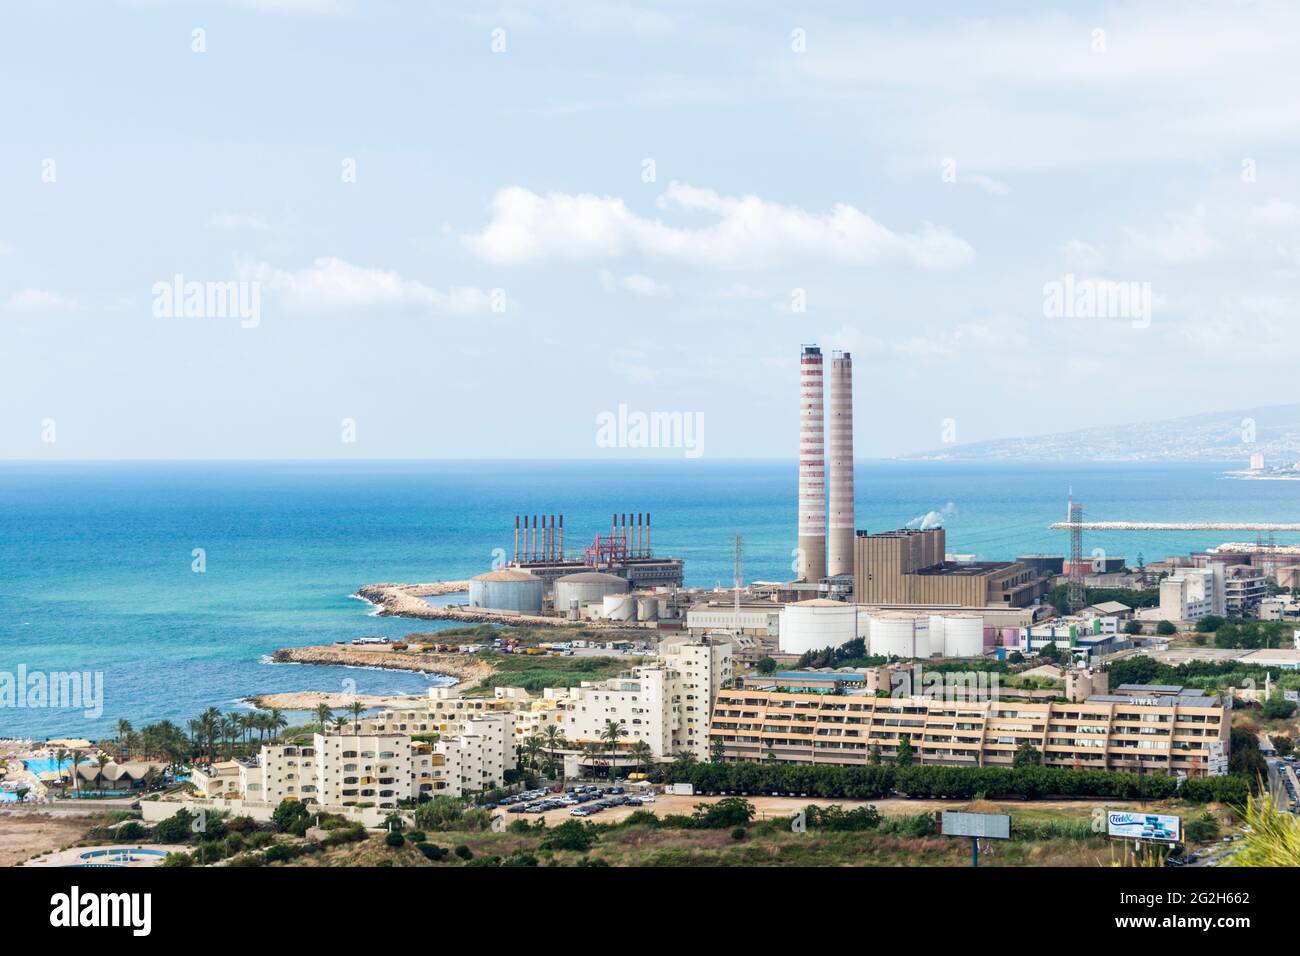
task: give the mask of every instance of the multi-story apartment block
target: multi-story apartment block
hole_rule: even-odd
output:
[[[382,808],[397,806],[399,801],[440,794],[456,795],[503,786],[505,769],[515,762],[508,715],[487,714],[462,721],[458,734],[431,743],[412,740],[409,733],[392,732],[313,736],[312,746],[278,744],[263,746],[258,768],[245,768],[241,777],[244,799],[277,802],[286,799],[312,801],[323,805],[342,806],[370,803]]]
[[[917,762],[961,766],[1010,766],[1020,745],[1032,743],[1048,766],[1133,771],[1161,771],[1192,776],[1224,771],[1229,742],[1229,709],[1216,697],[1180,688],[1125,685],[1114,695],[1094,695],[1080,703],[1027,703],[1000,701],[953,702],[922,697],[880,698],[866,696],[722,690],[716,699],[710,736],[721,743],[725,759],[772,760],[804,764],[868,764],[874,746],[886,762],[896,756],[903,736],[908,737]]]
[[[624,744],[647,741],[656,758],[669,758],[686,749],[702,759],[708,755],[708,731],[711,702],[716,690],[732,684],[732,638],[728,635],[711,635],[696,639],[685,635],[667,639],[660,645],[659,664],[639,667],[626,676],[601,682],[585,683],[572,691],[562,716],[565,735],[571,746],[600,741],[607,722],[622,723],[625,731]]]

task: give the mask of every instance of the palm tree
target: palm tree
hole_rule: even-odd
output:
[[[546,748],[549,752],[550,776],[555,777],[556,751],[569,746],[562,730],[557,724],[550,724],[545,728],[543,736]]]
[[[583,745],[582,750],[583,757],[588,763],[591,769],[591,775],[593,779],[596,777],[595,767],[603,752],[601,745],[595,742],[589,742]]]
[[[527,759],[526,763],[529,768],[536,768],[538,754],[542,751],[544,742],[541,736],[534,732],[527,737],[520,748]]]
[[[102,789],[103,779],[103,769],[110,760],[107,753],[100,751],[95,758],[99,768],[99,773],[96,779],[96,789]]]
[[[233,757],[235,743],[239,736],[242,728],[242,721],[239,715],[233,714],[227,714],[221,718],[220,725],[222,736],[226,739],[227,749],[227,759]]]
[[[203,739],[207,741],[211,760],[215,761],[217,754],[216,748],[220,731],[222,716],[220,710],[214,706],[204,711],[199,718],[202,729]]]
[[[77,770],[79,764],[82,758],[82,752],[74,748],[71,752],[72,778],[74,791],[79,789],[79,784]]]
[[[119,755],[124,758],[129,755],[131,745],[134,735],[132,726],[129,720],[124,719],[120,719],[117,724],[117,743]]]
[[[611,755],[611,760],[609,773],[612,777],[615,765],[615,761],[620,739],[624,736],[623,721],[617,721],[608,720],[600,735],[601,739],[606,745]]]
[[[320,728],[321,735],[326,735],[326,726],[331,721],[333,714],[331,708],[322,702],[315,710],[315,717],[316,715]]]
[[[273,743],[278,737],[280,731],[288,727],[288,721],[281,710],[277,708],[272,708],[268,716],[267,725]]]
[[[57,774],[60,780],[62,779],[62,767],[68,758],[68,752],[64,749],[57,749],[55,753],[56,768]]]
[[[347,727],[349,721],[345,714],[341,714],[333,718],[333,729],[336,734],[342,735]]]
[[[633,743],[629,750],[629,755],[636,760],[637,769],[640,770],[644,767],[647,773],[654,758],[653,749],[647,741],[641,740]]]
[[[366,708],[359,700],[354,699],[348,707],[353,716],[354,733],[360,734],[360,727],[359,722],[361,715]]]

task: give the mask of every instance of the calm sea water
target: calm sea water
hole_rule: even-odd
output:
[[[372,617],[367,604],[349,596],[365,583],[469,577],[490,567],[494,548],[511,549],[515,513],[564,513],[570,551],[607,528],[612,511],[651,511],[656,552],[684,557],[689,585],[731,584],[734,534],[743,533],[745,579],[788,578],[795,533],[795,469],[792,463],[679,461],[624,463],[562,462],[0,464],[0,671],[77,669],[104,673],[104,715],[94,722],[71,710],[0,709],[0,736],[109,734],[119,716],[138,724],[165,717],[182,722],[209,706],[233,708],[248,694],[297,690],[339,690],[351,678],[360,693],[418,692],[438,678],[377,670],[268,664],[264,657],[278,647],[443,628],[447,625]],[[1224,480],[1220,465],[892,463],[863,461],[857,469],[857,526],[875,531],[898,527],[931,511],[944,512],[950,550],[992,559],[1066,550],[1065,535],[1046,528],[1063,517],[1069,485],[1091,519],[1300,521],[1300,483]],[[1085,547],[1151,560],[1249,534],[1091,534]],[[190,570],[195,547],[206,551],[206,573]]]

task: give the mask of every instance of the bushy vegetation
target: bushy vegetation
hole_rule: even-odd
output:
[[[793,794],[832,799],[877,799],[898,794],[921,798],[972,799],[976,797],[1023,799],[1074,797],[1157,800],[1179,797],[1194,801],[1243,802],[1250,789],[1248,777],[1238,774],[1206,778],[1190,778],[1181,785],[1174,777],[1163,774],[1135,774],[1095,770],[1025,766],[1017,768],[882,765],[861,767],[813,766],[751,762],[706,763],[679,761],[665,768],[670,782],[687,782],[700,793]]]

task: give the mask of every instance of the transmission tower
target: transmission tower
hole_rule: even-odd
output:
[[[1073,501],[1071,487],[1067,508],[1068,521],[1070,525],[1070,571],[1068,579],[1068,587],[1067,610],[1071,613],[1078,613],[1085,605],[1084,572],[1082,558],[1082,522],[1083,514],[1082,505]]]

